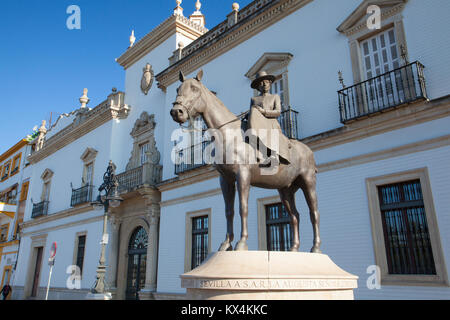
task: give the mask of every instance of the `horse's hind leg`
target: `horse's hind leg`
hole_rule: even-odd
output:
[[[293,238],[291,246],[289,250],[294,252],[298,251],[300,246],[299,231],[299,214],[296,207],[295,202],[295,192],[297,191],[290,188],[284,189],[278,189],[282,202],[290,216],[290,224],[292,231]]]
[[[313,228],[313,236],[314,234],[313,246],[311,249],[311,253],[321,253],[320,246],[321,244],[319,227],[320,223],[320,215],[318,209],[318,205],[316,189],[316,176],[315,172],[304,178],[301,184],[302,189],[307,203],[310,211],[310,217]]]
[[[240,206],[241,226],[241,238],[235,247],[235,250],[240,251],[248,250],[247,239],[248,241],[248,202],[250,187],[250,173],[247,167],[241,166],[241,167],[237,176],[237,183]]]
[[[225,203],[225,212],[227,223],[227,232],[225,241],[220,245],[219,251],[229,251],[233,249],[231,243],[234,238],[233,226],[234,214],[235,186],[235,182],[230,182],[226,181],[223,177],[220,177],[220,183]]]

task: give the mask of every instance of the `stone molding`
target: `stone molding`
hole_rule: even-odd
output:
[[[72,123],[55,134],[46,140],[43,148],[28,157],[28,160],[32,165],[42,160],[95,129],[107,122],[113,119],[125,119],[128,115],[130,107],[124,103],[124,98],[125,94],[122,92],[117,92],[108,96],[108,99],[103,102],[93,109],[84,109],[80,116],[77,115]]]
[[[128,68],[140,59],[169,38],[169,37],[178,32],[193,40],[197,39],[209,30],[191,21],[187,18],[181,15],[172,15],[149,33],[143,38],[136,43],[117,59],[116,60],[124,69]]]
[[[297,10],[311,2],[312,0],[259,0],[251,3],[238,13],[238,23],[229,27],[227,20],[218,25],[183,49],[182,55],[182,59],[177,62],[157,75],[156,78],[159,83],[158,87],[163,89],[178,81],[178,77],[179,71],[189,74],[228,51]]]
[[[45,169],[41,176],[41,179],[45,182],[47,182],[51,180],[54,174],[52,170],[47,168],[48,169]]]
[[[381,176],[367,178],[366,183],[372,235],[375,259],[376,264],[380,267],[381,272],[380,277],[381,285],[398,285],[402,286],[406,285],[417,286],[447,286],[449,285],[446,265],[441,243],[442,242],[439,230],[439,226],[434,205],[432,190],[428,172],[428,168],[419,168],[413,170],[398,172]],[[423,200],[429,232],[433,258],[436,270],[436,275],[404,274],[389,274],[384,235],[381,216],[381,212],[378,191],[378,186],[412,180],[419,179],[423,196]]]
[[[367,20],[368,16],[367,11],[368,6],[373,5],[378,5],[381,9],[381,20],[384,20],[399,13],[403,10],[404,6],[408,0],[364,0],[337,28],[338,31],[344,34],[349,37],[364,30],[367,30]]]
[[[24,232],[26,228],[34,227],[35,226],[50,222],[65,218],[79,214],[80,214],[93,210],[91,205],[88,203],[76,207],[74,208],[70,208],[59,212],[46,216],[39,217],[39,219],[35,219],[23,222],[22,228],[23,232]]]
[[[254,80],[257,73],[263,70],[271,74],[284,68],[288,66],[293,57],[292,53],[274,52],[265,52],[249,70],[249,71],[244,75],[251,80]]]
[[[80,158],[84,163],[89,163],[93,161],[96,158],[98,151],[92,148],[88,147],[83,153]]]
[[[450,95],[445,97],[430,101],[421,101],[397,107],[397,108],[369,116],[347,124],[342,127],[305,138],[301,140],[315,151],[332,147],[391,131],[450,116]]]

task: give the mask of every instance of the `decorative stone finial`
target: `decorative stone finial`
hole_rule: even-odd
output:
[[[184,48],[184,44],[181,40],[178,44],[178,49],[183,49]]]
[[[238,6],[240,5],[236,2],[232,4],[232,10],[235,11],[239,11],[240,6]]]
[[[112,88],[112,92],[113,94],[117,93],[117,88],[115,87]]]
[[[197,0],[196,5],[195,3],[196,11],[189,17],[190,21],[191,21],[203,27],[205,26],[205,18],[203,14],[202,14],[200,10],[202,5],[200,1],[201,0]]]
[[[134,34],[134,30],[133,29],[129,39],[130,43],[129,49],[130,48],[134,45],[134,44],[136,40],[136,38]]]
[[[85,87],[83,91],[83,96],[79,98],[79,100],[81,104],[81,108],[85,108],[87,104],[90,100],[87,95],[88,91],[87,87],[86,89]]]
[[[199,12],[201,8],[202,5],[201,4],[200,0],[197,0],[196,4],[195,5],[196,11]]]
[[[183,8],[181,6],[182,0],[176,0],[177,5],[175,9],[174,10],[174,15],[181,15],[182,17],[183,13]]]

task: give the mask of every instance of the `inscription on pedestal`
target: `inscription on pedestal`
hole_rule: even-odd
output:
[[[189,279],[183,279],[182,283],[182,287],[186,288],[209,289],[247,290],[259,290],[263,289],[278,290],[284,290],[295,289],[310,290],[325,289],[356,288],[357,284],[356,280],[328,279],[279,279],[275,280],[261,279],[256,280],[254,279],[225,279],[203,280],[199,279],[195,280]]]

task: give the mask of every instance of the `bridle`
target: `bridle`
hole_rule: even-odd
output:
[[[189,107],[180,102],[175,102],[171,104],[174,106],[178,105],[180,106],[185,110],[188,116],[188,120],[190,124],[194,123],[195,119],[191,114],[193,107]],[[201,129],[199,130],[194,127],[194,129],[192,129],[192,126],[183,126],[180,122],[179,125],[182,129],[184,131],[192,132],[193,131],[202,131]]]
[[[188,122],[192,124],[195,120],[195,119],[192,115],[193,106],[189,107],[182,103],[183,102],[175,101],[175,102],[171,104],[175,107],[177,105],[181,106],[186,112],[188,116]],[[236,118],[232,120],[220,125],[215,129],[218,130],[225,126],[229,124],[240,120],[240,118],[238,117],[234,117]],[[192,132],[193,131],[202,131],[202,129],[199,130],[194,128],[183,126],[181,123],[179,123],[180,127],[184,130]]]

